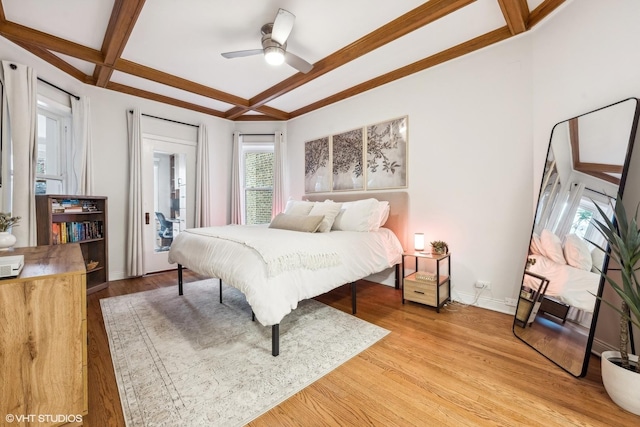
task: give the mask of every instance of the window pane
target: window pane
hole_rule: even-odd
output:
[[[272,208],[272,202],[273,190],[252,190],[248,189],[245,193],[245,206],[246,224],[252,225],[253,224],[263,224],[271,222]]]
[[[245,180],[245,188],[272,188],[273,184],[273,152],[245,152],[245,168],[244,172]]]
[[[62,181],[57,179],[36,179],[36,194],[63,194],[63,188]]]
[[[53,175],[57,176],[61,175],[60,158],[60,143],[59,139],[60,133],[59,126],[59,122],[53,118],[46,116],[42,114],[38,114],[38,153],[36,174],[41,175]]]

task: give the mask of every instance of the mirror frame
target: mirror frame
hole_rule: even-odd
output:
[[[628,141],[618,192],[619,198],[623,195],[633,150],[637,136],[640,136],[637,131],[640,115],[640,100],[634,97],[630,97],[622,100],[562,121],[555,124],[552,129],[545,158],[545,166],[540,183],[540,187],[536,204],[536,209],[534,213],[528,245],[530,245],[535,228],[535,219],[539,213],[540,205],[540,198],[542,195],[547,160],[552,149],[552,141],[554,132],[558,126],[562,125],[570,121],[631,100],[635,101],[635,108],[631,125],[629,141]],[[604,290],[605,280],[602,275],[599,282],[598,289],[584,355],[581,371],[578,375],[572,372],[531,344],[516,334],[517,322],[517,304],[512,329],[515,336],[559,367],[575,377],[584,377],[587,373],[598,316],[600,306],[601,302],[600,298]],[[523,271],[518,290],[518,306],[520,303],[520,291],[524,282],[527,269],[527,260],[525,260]],[[609,264],[609,254],[611,249],[607,246],[602,267],[602,271],[606,274]]]

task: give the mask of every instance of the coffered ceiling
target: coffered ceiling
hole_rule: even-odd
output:
[[[564,0],[418,0],[306,0],[2,0],[0,4],[0,35],[85,83],[233,120],[287,120],[499,42],[531,29],[562,4]],[[273,66],[266,63],[262,55],[228,59],[221,57],[222,52],[261,48],[261,26],[273,21],[279,7],[288,10],[296,16],[286,49],[314,65],[306,75],[287,65]]]

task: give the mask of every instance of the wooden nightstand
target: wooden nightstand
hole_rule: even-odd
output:
[[[451,300],[451,271],[450,252],[446,254],[442,255],[420,252],[407,252],[402,254],[402,278],[403,304],[407,300],[430,306],[435,307],[437,312],[446,302]],[[435,264],[435,280],[431,281],[425,280],[416,280],[416,274],[418,270],[419,259],[432,260],[431,264]],[[415,257],[415,272],[407,276],[405,272],[405,257]],[[445,275],[440,263],[446,260],[447,266],[447,272]]]

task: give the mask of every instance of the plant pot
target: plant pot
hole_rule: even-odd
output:
[[[17,238],[9,232],[5,231],[4,232],[0,232],[0,251],[8,250],[10,248],[14,246],[17,240]]]
[[[617,351],[603,351],[601,357],[601,373],[604,386],[610,398],[620,407],[636,415],[640,415],[640,374],[623,368],[614,362],[616,359],[620,360],[620,353]],[[629,355],[630,362],[638,363],[638,355]]]

